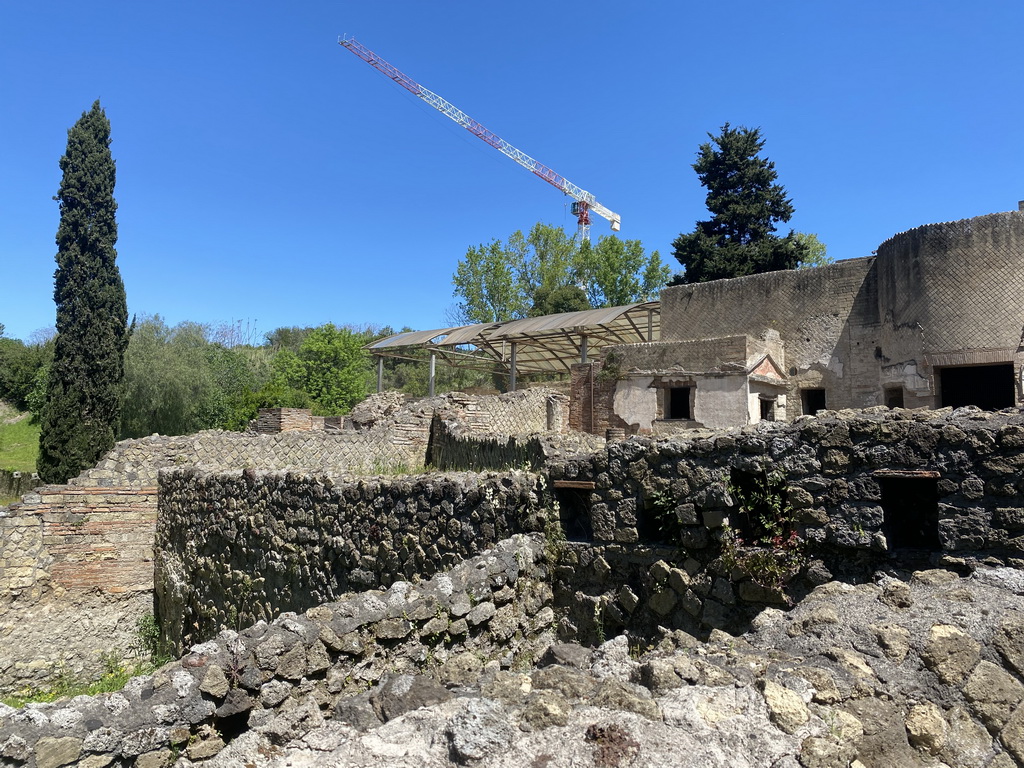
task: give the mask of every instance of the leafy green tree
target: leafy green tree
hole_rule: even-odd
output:
[[[54,358],[48,379],[46,400],[42,412],[38,470],[41,478],[48,483],[61,483],[93,464],[113,445],[121,413],[121,388],[124,376],[124,355],[129,336],[125,290],[115,259],[117,238],[114,161],[110,151],[110,123],[97,100],[68,132],[67,151],[59,162],[63,175],[57,196],[61,216],[56,238],[57,248],[54,298],[57,308]]]
[[[654,299],[671,276],[671,269],[662,263],[659,252],[655,251],[647,255],[640,240],[622,240],[614,235],[599,238],[597,245],[591,249],[588,242],[583,244],[580,259],[582,276],[587,288],[588,301],[595,307],[619,306]]]
[[[775,234],[777,224],[788,222],[793,215],[794,209],[783,187],[776,182],[775,164],[759,155],[765,144],[758,129],[733,128],[726,122],[718,136],[708,135],[713,141],[701,145],[694,168],[702,185],[708,189],[706,204],[713,216],[710,220],[697,222],[694,232],[680,235],[673,243],[674,255],[686,270],[672,282],[692,283],[795,268],[806,256],[806,247],[792,232],[781,238]]]
[[[453,276],[454,294],[459,300],[453,319],[457,323],[484,323],[605,306],[614,306],[647,300],[656,296],[669,277],[671,271],[662,264],[658,253],[645,254],[640,241],[623,241],[614,236],[602,237],[593,248],[590,243],[578,243],[561,228],[537,223],[525,237],[521,231],[514,232],[505,243],[498,239],[489,244],[470,248]]]
[[[367,340],[365,334],[328,323],[311,331],[302,342],[297,353],[281,350],[273,360],[276,384],[307,392],[312,401],[314,413],[321,415],[334,415],[346,413],[368,394],[372,375],[368,357],[363,347]]]
[[[170,329],[159,316],[145,317],[137,322],[132,334],[125,357],[126,381],[120,436],[136,438],[155,433],[167,435],[189,434],[211,425],[203,417],[204,404],[208,402],[214,390],[214,383],[207,366],[205,350],[206,344],[202,326],[196,323],[184,323]]]
[[[802,269],[828,265],[834,263],[834,259],[827,254],[826,245],[819,240],[816,234],[812,233],[803,233],[797,232],[793,235],[801,244],[805,250],[805,254],[801,258],[798,268]]]
[[[40,371],[48,367],[53,355],[53,345],[52,341],[41,344],[26,344],[20,340],[9,338],[0,338],[0,399],[23,411],[28,410],[38,413],[30,404],[31,395],[37,384]]]

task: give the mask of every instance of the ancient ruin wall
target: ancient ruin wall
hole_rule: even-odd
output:
[[[896,359],[919,357],[923,354],[976,349],[1004,349],[1014,353],[1020,344],[1024,315],[1024,212],[1005,212],[952,222],[925,225],[894,236],[880,245],[877,254],[878,303],[889,312],[884,319],[891,331],[906,331],[882,348],[885,356]],[[900,349],[900,340],[910,348]]]
[[[572,546],[567,565],[556,572],[556,592],[582,637],[591,639],[629,627],[647,630],[659,624],[694,632],[711,627],[736,629],[761,604],[784,600],[783,595],[721,565],[721,540],[726,524],[745,537],[736,486],[742,481],[779,473],[784,482],[783,500],[791,509],[796,532],[806,541],[806,561],[794,588],[820,583],[834,575],[863,576],[855,570],[894,555],[895,530],[903,528],[901,547],[916,547],[914,557],[994,557],[1019,565],[1024,551],[1024,412],[986,413],[972,407],[952,411],[893,411],[880,407],[866,412],[828,413],[789,424],[767,422],[737,430],[689,439],[657,440],[638,438],[608,444],[606,451],[553,463],[548,471],[567,531],[582,542]],[[932,520],[925,526],[926,513],[908,507],[915,497],[933,494]],[[910,500],[888,495],[896,483],[909,483]],[[907,529],[917,525],[919,537],[907,543]]]
[[[758,339],[766,329],[778,330],[785,345],[786,370],[794,368],[787,411],[788,419],[799,415],[800,398],[791,396],[800,387],[827,387],[830,393],[829,408],[864,407],[878,404],[879,382],[878,363],[874,356],[879,318],[873,258],[860,258],[807,270],[781,271],[732,279],[669,287],[662,292],[662,342],[715,338],[740,334]]]
[[[289,611],[300,611],[337,598],[348,591],[386,586],[398,580],[430,576],[513,534],[545,530],[547,498],[542,477],[530,473],[423,475],[348,481],[303,473],[242,471],[211,473],[185,468],[161,472],[156,547],[156,593],[159,619],[165,636],[176,649],[211,637],[223,627],[236,628]]]

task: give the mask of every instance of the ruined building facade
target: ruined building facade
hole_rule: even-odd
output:
[[[1024,404],[1022,381],[1024,310],[1024,202],[1019,210],[915,228],[882,242],[874,256],[847,260],[814,269],[786,271],[666,288],[661,297],[661,341],[612,347],[601,361],[575,366],[572,383],[572,427],[598,433],[617,427],[629,433],[663,434],[694,427],[722,428],[767,420],[789,420],[824,409],[860,408],[883,405],[912,408],[975,405],[991,410]]]

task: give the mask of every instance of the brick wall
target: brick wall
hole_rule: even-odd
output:
[[[815,269],[775,272],[733,279],[666,288],[662,293],[662,342],[679,342],[742,335],[757,339],[769,328],[778,331],[785,346],[786,368],[798,370],[791,378],[786,418],[800,416],[800,398],[797,391],[802,387],[825,387],[830,395],[829,408],[864,407],[879,404],[879,364],[874,356],[879,324],[878,294],[873,257],[846,260]]]

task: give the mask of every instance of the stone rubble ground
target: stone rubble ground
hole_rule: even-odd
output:
[[[511,667],[481,651],[466,651],[421,674],[407,664],[366,691],[330,684],[345,672],[317,659],[315,638],[299,656],[279,649],[276,676],[264,682],[236,680],[238,673],[222,655],[211,654],[201,679],[193,672],[216,643],[200,647],[156,676],[135,680],[124,693],[16,710],[0,707],[0,765],[283,766],[489,766],[494,768],[561,768],[570,766],[730,766],[731,768],[1004,768],[1024,764],[1024,572],[983,566],[965,577],[948,570],[877,573],[873,583],[821,585],[790,611],[766,608],[742,638],[714,630],[706,643],[680,632],[667,633],[655,647],[640,653],[625,635],[604,642],[597,650],[553,643],[536,665]],[[165,743],[182,721],[200,722],[215,707],[217,725],[242,723],[237,736],[203,725],[189,735],[186,724],[171,749]],[[137,727],[145,690],[164,707],[165,726]],[[118,714],[119,726],[91,729],[84,741],[73,736],[101,712]],[[274,622],[297,635],[310,629],[306,616]],[[251,709],[232,708],[242,701],[241,688],[259,689],[259,704]],[[32,753],[19,733],[46,731]],[[178,691],[172,707],[160,695]]]

